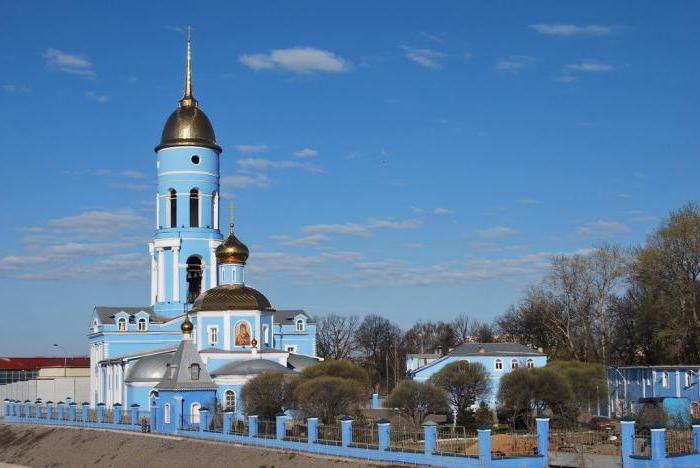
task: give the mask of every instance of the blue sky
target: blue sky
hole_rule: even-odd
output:
[[[222,193],[236,201],[238,234],[251,248],[247,280],[280,308],[304,308],[311,313],[381,314],[407,327],[417,319],[448,320],[462,312],[487,321],[517,301],[526,286],[540,278],[551,254],[576,252],[604,240],[628,246],[641,242],[670,210],[698,197],[700,99],[697,45],[700,7],[697,2],[279,2],[94,2],[55,3],[4,2],[0,40],[0,130],[4,136],[0,165],[5,183],[0,222],[0,289],[6,326],[0,327],[0,354],[52,354],[51,343],[63,343],[71,353],[86,353],[86,328],[93,305],[147,305],[149,295],[147,247],[154,223],[155,157],[153,151],[165,121],[182,93],[185,25],[193,25],[194,93],[213,123],[222,147]]]

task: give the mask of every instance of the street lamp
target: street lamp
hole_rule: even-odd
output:
[[[627,390],[627,381],[625,375],[616,367],[611,368],[614,370],[622,377],[624,393],[624,414],[627,415],[628,413]],[[618,391],[618,400],[619,398],[619,389]]]
[[[66,349],[62,346],[54,343],[53,346],[59,348],[63,350],[64,354],[64,377],[68,376],[67,375],[67,353]]]

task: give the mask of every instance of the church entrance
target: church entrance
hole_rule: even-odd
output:
[[[202,277],[203,275],[201,258],[196,256],[192,256],[187,259],[187,271],[186,280],[188,284],[187,301],[190,304],[194,302],[201,292],[202,288]]]

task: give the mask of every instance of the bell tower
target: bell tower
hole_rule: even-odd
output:
[[[148,246],[151,259],[151,302],[156,312],[169,316],[178,316],[186,311],[200,293],[217,285],[217,265],[215,253],[223,238],[219,230],[219,173],[221,148],[217,143],[212,125],[193,96],[192,81],[192,70],[191,35],[188,27],[185,83],[183,96],[165,124],[160,142],[155,149],[157,157],[156,231]]]

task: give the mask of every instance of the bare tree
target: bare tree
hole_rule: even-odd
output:
[[[465,313],[461,313],[451,322],[458,344],[466,343],[470,340],[471,320]]]
[[[349,359],[352,355],[356,348],[355,336],[358,326],[359,319],[355,316],[343,316],[335,314],[331,314],[320,318],[317,329],[317,343],[318,353],[320,357],[339,360],[344,359]]]

